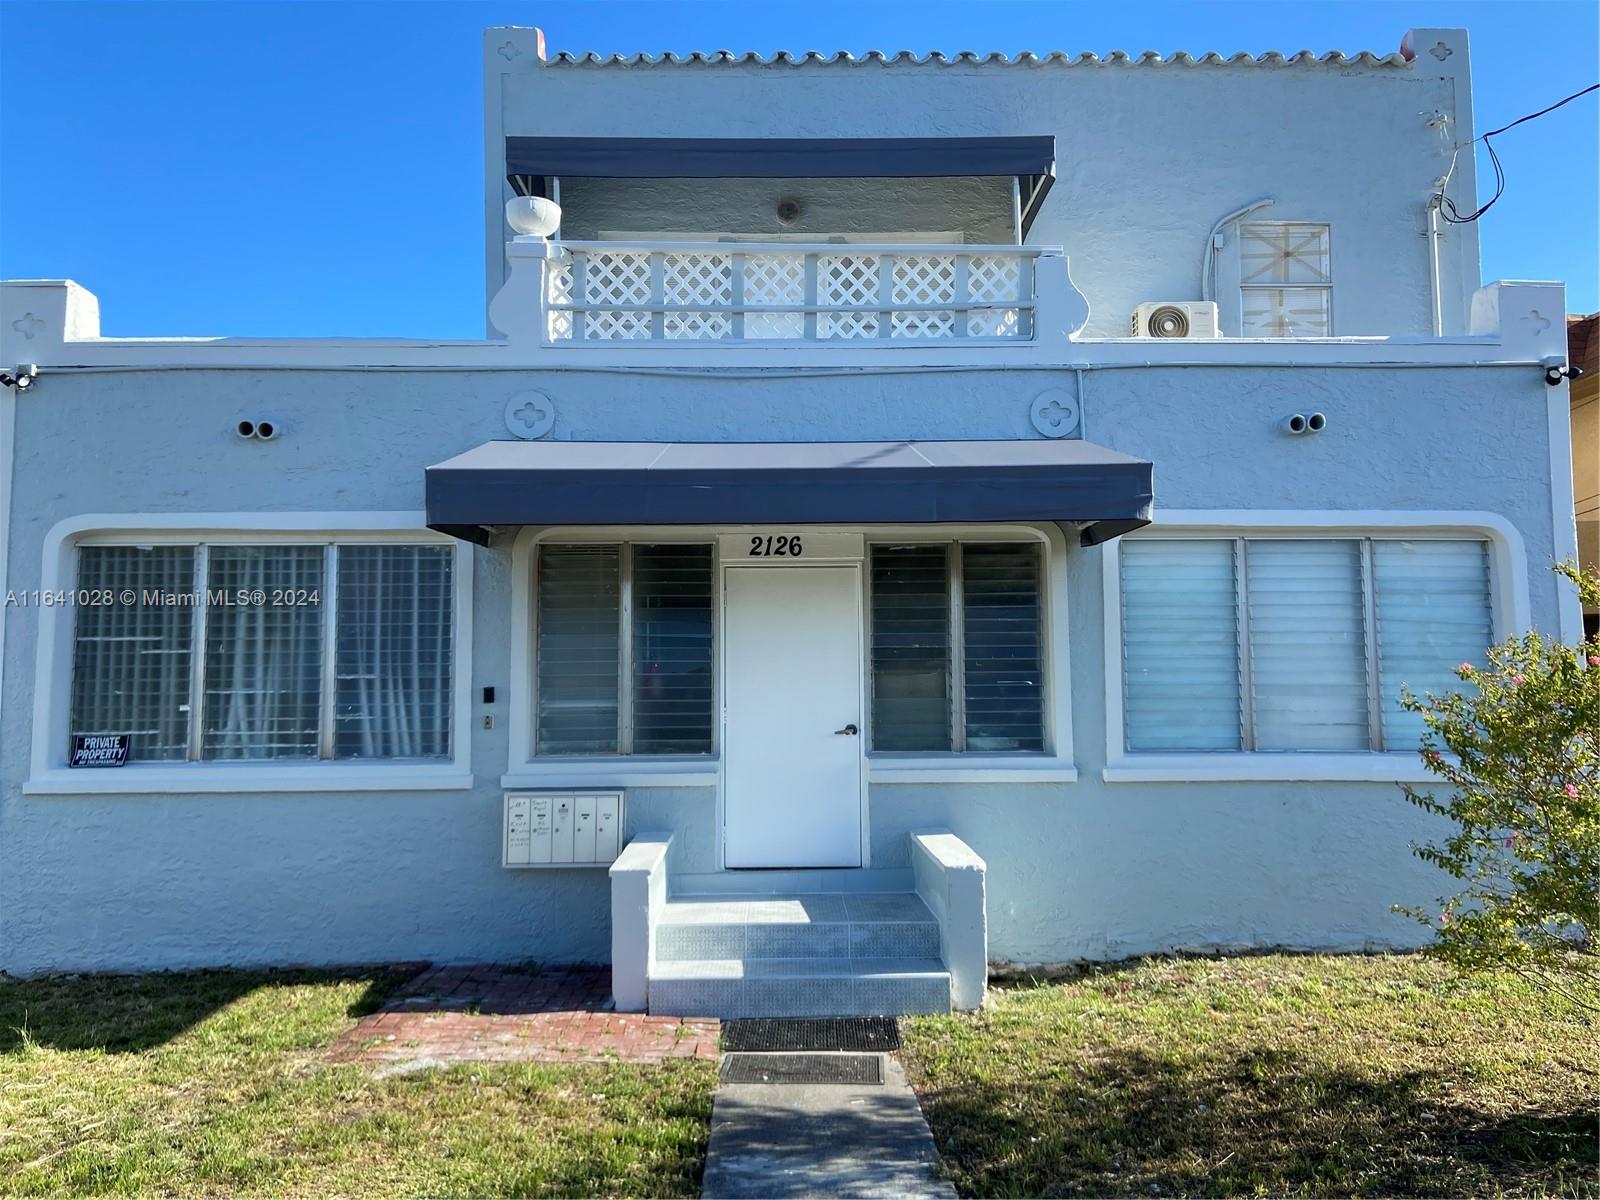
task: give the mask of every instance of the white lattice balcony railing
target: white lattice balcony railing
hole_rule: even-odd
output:
[[[1008,246],[827,245],[696,243],[649,244],[609,242],[566,242],[549,249],[542,300],[544,337],[552,344],[696,341],[700,342],[945,341],[1015,342],[1036,336],[1036,248]]]

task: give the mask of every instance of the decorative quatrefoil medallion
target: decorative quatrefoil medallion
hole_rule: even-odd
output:
[[[22,317],[12,322],[13,329],[21,334],[26,340],[31,340],[46,327],[46,322],[36,317],[33,313],[29,312]]]
[[[549,396],[539,391],[526,391],[515,394],[505,403],[504,418],[507,429],[515,437],[525,440],[539,439],[549,433],[553,427],[555,419],[555,406]]]
[[[1037,432],[1048,438],[1061,438],[1071,433],[1079,426],[1080,414],[1076,399],[1066,389],[1049,389],[1039,394],[1030,405],[1030,420]]]

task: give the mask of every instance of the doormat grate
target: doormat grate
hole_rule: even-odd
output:
[[[901,1042],[897,1018],[891,1017],[864,1018],[776,1019],[739,1019],[724,1022],[722,1028],[722,1049],[727,1052],[796,1051],[852,1051],[887,1052],[899,1050]]]
[[[723,1083],[788,1084],[882,1084],[882,1059],[874,1055],[820,1054],[752,1054],[745,1053],[726,1056],[719,1075]]]

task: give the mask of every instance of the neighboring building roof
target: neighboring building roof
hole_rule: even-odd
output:
[[[1242,52],[1227,56],[1212,51],[1196,57],[1182,50],[1166,57],[1150,50],[1137,55],[1115,50],[1103,58],[1087,51],[1073,56],[1057,50],[1040,55],[1025,50],[1011,58],[1002,53],[963,51],[948,55],[936,51],[921,56],[906,50],[890,53],[872,49],[857,57],[843,50],[828,54],[814,50],[796,53],[781,49],[767,58],[756,52],[738,53],[720,50],[679,55],[670,51],[655,56],[646,53],[601,55],[593,52],[556,52],[551,64],[595,66],[747,65],[757,66],[903,64],[917,65],[1072,66],[1218,66],[1241,67],[1325,66],[1381,66],[1404,67],[1409,65],[1399,52],[1380,57],[1367,50],[1348,56],[1336,50],[1318,56],[1308,49],[1286,55],[1273,50],[1257,56]]]
[[[1581,368],[1587,376],[1600,374],[1600,311],[1586,316],[1568,315],[1567,324],[1568,362]]]

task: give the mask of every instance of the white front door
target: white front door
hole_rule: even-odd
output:
[[[724,700],[723,763],[726,867],[859,867],[862,862],[862,654],[860,580],[858,566],[730,566],[725,573]]]

